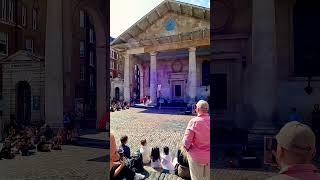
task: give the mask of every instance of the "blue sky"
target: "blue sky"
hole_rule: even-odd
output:
[[[115,38],[117,37],[145,15],[154,8],[162,2],[164,0],[111,0],[110,3],[110,35]],[[179,1],[193,4],[205,7],[210,7],[210,0],[177,0]]]

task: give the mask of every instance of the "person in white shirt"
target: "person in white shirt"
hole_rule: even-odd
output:
[[[156,148],[152,148],[151,153],[151,167],[155,169],[161,169],[160,153],[160,151],[158,147],[154,147]]]
[[[174,165],[173,165],[171,156],[169,154],[169,149],[166,145],[164,148],[164,153],[162,157],[162,162],[161,162],[163,170],[163,173],[170,173],[174,171]]]
[[[144,140],[141,140],[141,145],[140,152],[142,155],[143,159],[143,163],[146,164],[150,163],[150,150],[148,146],[147,145],[146,139],[142,139]]]

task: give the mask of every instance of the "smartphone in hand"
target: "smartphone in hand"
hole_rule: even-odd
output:
[[[275,138],[271,136],[265,136],[264,141],[264,164],[267,164],[273,166],[277,166],[276,154],[277,148],[277,142]]]

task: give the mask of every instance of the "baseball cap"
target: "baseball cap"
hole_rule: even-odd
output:
[[[297,121],[291,121],[284,125],[276,136],[277,141],[280,146],[288,150],[289,151],[304,155],[309,154],[314,152],[316,139],[315,135],[311,129],[310,128],[310,127]]]

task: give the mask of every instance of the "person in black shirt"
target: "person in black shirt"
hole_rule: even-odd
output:
[[[129,146],[126,145],[128,141],[128,137],[125,135],[121,137],[120,142],[121,140],[121,144],[120,148],[122,148],[124,152],[123,151],[124,157],[125,157],[129,159],[131,158],[131,154]]]
[[[177,160],[178,162],[175,168],[175,174],[185,179],[191,179],[190,174],[189,166],[187,156],[187,152],[183,146],[179,148],[177,152]]]
[[[46,125],[46,129],[45,130],[44,135],[46,139],[46,140],[50,141],[54,136],[54,135],[53,131],[49,125]]]

